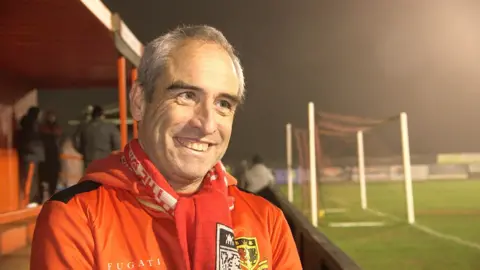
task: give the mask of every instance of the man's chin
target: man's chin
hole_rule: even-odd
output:
[[[182,164],[178,164],[176,170],[175,169],[175,174],[180,177],[187,181],[194,181],[204,177],[211,168],[204,165],[204,164],[199,165],[201,164],[196,165],[195,162],[182,162]]]

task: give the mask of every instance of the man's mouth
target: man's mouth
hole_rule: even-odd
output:
[[[177,138],[179,137],[175,138],[178,143],[187,148],[194,151],[201,152],[206,152],[208,149],[212,144],[205,142],[183,138]]]

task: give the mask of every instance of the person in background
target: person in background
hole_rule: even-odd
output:
[[[40,133],[42,141],[44,146],[45,152],[45,160],[39,163],[39,175],[40,181],[44,182],[48,184],[48,195],[51,196],[55,193],[59,176],[60,170],[60,157],[59,142],[62,134],[62,130],[57,122],[56,114],[52,111],[47,111],[44,115],[44,119],[40,127]],[[45,200],[49,198],[43,198]]]
[[[80,149],[80,145],[81,137],[82,132],[91,120],[92,110],[93,112],[93,107],[92,105],[88,105],[82,110],[81,115],[79,118],[79,122],[80,122],[75,131],[73,134],[72,139],[73,145],[77,151]]]
[[[246,178],[246,173],[248,170],[248,161],[246,160],[242,160],[239,165],[235,168],[234,175],[238,182],[237,185],[240,189],[242,189],[246,190],[246,181],[245,176]]]
[[[245,175],[246,185],[246,189],[251,192],[257,194],[261,193],[262,190],[267,188],[273,185],[275,180],[271,170],[263,163],[263,160],[258,154],[253,156],[252,160],[252,164],[251,168],[246,171]]]
[[[84,166],[88,166],[93,160],[101,159],[107,157],[114,151],[120,150],[120,133],[117,127],[113,124],[105,121],[104,111],[102,107],[95,105],[92,110],[91,119],[80,132],[80,142],[78,151],[82,154],[84,162]]]
[[[229,145],[236,110],[243,100],[245,87],[242,68],[233,48],[221,32],[211,26],[184,26],[176,29],[152,41],[145,47],[138,69],[138,80],[131,89],[129,102],[132,117],[139,123],[138,138],[130,141],[122,151],[92,162],[78,184],[55,194],[43,207],[37,219],[32,247],[31,262],[32,269],[129,269],[228,270],[253,269],[298,270],[302,268],[294,240],[283,212],[265,199],[237,189],[235,178],[226,172],[221,160]]]
[[[38,165],[45,160],[45,151],[39,130],[40,109],[37,107],[30,107],[25,116],[20,121],[20,128],[18,132],[16,142],[19,155],[20,181],[20,185],[22,197],[28,200],[27,208],[37,207],[42,201],[40,191],[40,183],[38,173]],[[30,164],[33,164],[33,171],[28,198],[24,197],[28,195],[24,193],[28,176]]]
[[[62,144],[61,149],[61,171],[59,179],[59,185],[57,186],[57,190],[61,190],[67,188],[76,184],[80,180],[83,175],[84,171],[84,164],[83,159],[81,154],[75,149],[73,139],[69,137],[66,137]]]

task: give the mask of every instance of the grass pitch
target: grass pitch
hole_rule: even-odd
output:
[[[358,183],[351,182],[320,184],[318,192],[319,204],[318,208],[327,212],[319,214],[319,229],[363,268],[369,270],[405,270],[423,270],[480,269],[480,180],[436,180],[413,183],[416,218],[416,225],[407,224],[405,195],[403,182],[367,183],[368,211],[362,210],[360,206],[360,192]],[[309,197],[301,185],[296,185],[294,192],[294,203],[310,218],[308,203]],[[280,188],[286,192],[286,185]]]

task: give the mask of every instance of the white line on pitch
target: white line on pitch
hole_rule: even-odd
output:
[[[325,211],[325,213],[329,214],[330,213],[344,213],[348,210],[344,208],[326,208]]]
[[[433,236],[434,236],[457,243],[457,244],[462,245],[480,250],[480,244],[464,240],[458,237],[446,234],[441,233],[430,228],[422,225],[416,224],[412,224],[413,227],[417,228],[417,229]]]
[[[341,222],[329,223],[328,226],[331,227],[341,228],[360,227],[378,227],[383,226],[386,224],[383,222],[371,222],[365,221],[367,222]]]
[[[366,209],[366,210],[378,216],[383,217],[389,218],[393,220],[394,221],[400,222],[403,220],[393,215],[381,212],[373,209],[367,208]]]
[[[415,224],[411,224],[411,226],[423,232],[436,237],[439,238],[446,240],[451,241],[457,244],[480,250],[480,244],[473,242],[467,241],[455,236],[442,233],[432,229],[426,226],[417,224],[418,223],[413,223]],[[393,215],[384,213],[379,211],[367,208],[368,211],[376,215],[389,218],[395,221],[401,221],[403,220]]]

